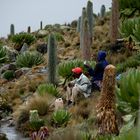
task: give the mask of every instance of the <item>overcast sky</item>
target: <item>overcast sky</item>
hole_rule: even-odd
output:
[[[31,31],[39,29],[40,25],[40,21],[43,21],[43,26],[50,24],[61,23],[59,24],[69,23],[74,20],[78,18],[81,14],[82,12],[82,8],[86,6],[87,2],[87,0],[0,0],[0,37],[5,36],[10,33],[10,24],[14,24],[15,26],[15,32],[18,33],[16,32],[26,31],[28,26],[31,26]],[[100,12],[101,5],[103,4],[105,5],[107,10],[111,5],[111,0],[91,0],[93,3],[93,12],[96,13]]]

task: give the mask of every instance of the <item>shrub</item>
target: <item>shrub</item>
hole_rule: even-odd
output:
[[[35,40],[35,39],[34,35],[26,33],[20,33],[18,34],[17,34],[13,36],[12,37],[12,42],[16,43],[17,45],[21,46],[24,44],[22,43],[27,43],[28,45],[32,44]]]
[[[60,96],[59,95],[59,91],[58,93],[57,88],[55,85],[51,84],[42,84],[38,86],[37,90],[38,94],[42,96],[48,93],[56,97]]]
[[[7,58],[7,52],[6,48],[3,48],[0,44],[0,63],[2,63],[6,62]]]
[[[15,72],[12,70],[8,70],[3,73],[3,78],[8,79],[6,80],[10,80],[14,78],[15,78]]]
[[[53,123],[57,126],[59,126],[66,125],[68,122],[71,116],[70,113],[65,110],[57,110],[57,111],[53,113],[52,118]]]
[[[36,65],[38,65],[44,62],[44,58],[43,57],[40,53],[36,52],[24,52],[24,53],[17,56],[16,61],[16,65],[19,67],[29,67],[30,68]]]

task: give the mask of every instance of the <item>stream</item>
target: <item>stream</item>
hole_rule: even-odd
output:
[[[29,138],[25,138],[21,135],[22,134],[18,132],[15,128],[16,127],[9,127],[7,123],[2,123],[0,127],[0,131],[1,133],[5,133],[8,139],[9,140],[31,140]]]

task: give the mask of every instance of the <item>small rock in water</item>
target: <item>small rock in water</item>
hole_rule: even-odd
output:
[[[0,133],[0,140],[8,140],[6,136],[6,134],[2,133]]]

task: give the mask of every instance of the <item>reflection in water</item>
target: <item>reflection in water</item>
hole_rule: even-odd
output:
[[[1,133],[5,133],[8,139],[9,140],[29,140],[29,138],[24,138],[20,133],[15,130],[15,127],[8,127],[7,124],[1,124],[0,131]]]

